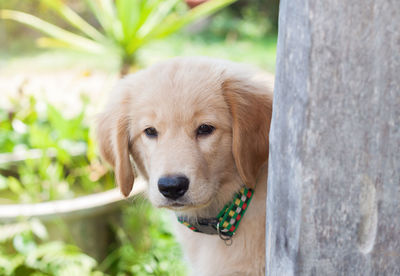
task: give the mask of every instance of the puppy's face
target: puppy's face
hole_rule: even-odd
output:
[[[130,192],[133,182],[133,175],[129,159],[131,155],[140,173],[149,180],[148,193],[150,201],[156,206],[182,211],[201,209],[220,201],[222,205],[241,185],[254,186],[255,178],[260,167],[266,160],[268,153],[268,133],[271,108],[271,98],[258,91],[260,87],[232,79],[226,72],[226,67],[209,61],[196,61],[182,59],[162,64],[128,77],[120,83],[106,110],[100,117],[98,131],[101,151],[106,160],[112,164],[116,172],[116,177],[122,191],[126,196]],[[255,94],[249,92],[245,89],[253,88]]]
[[[133,155],[137,161],[142,163],[143,169],[147,174],[149,182],[149,198],[155,206],[173,208],[182,210],[201,207],[210,204],[220,185],[235,176],[235,165],[232,153],[232,121],[228,106],[223,97],[220,85],[212,85],[216,83],[205,79],[195,85],[190,81],[182,86],[183,79],[177,80],[178,76],[172,74],[167,78],[162,78],[155,88],[149,87],[147,91],[132,103],[130,116],[135,123],[130,130]]]

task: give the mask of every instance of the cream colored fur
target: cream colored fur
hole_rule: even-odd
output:
[[[98,126],[99,145],[103,157],[114,167],[118,184],[123,194],[127,196],[131,190],[136,173],[143,175],[148,181],[148,197],[154,206],[172,209],[175,213],[195,217],[215,217],[223,206],[228,203],[243,184],[255,190],[255,195],[233,239],[233,244],[229,247],[218,236],[195,233],[172,219],[176,226],[177,238],[181,243],[195,275],[263,275],[265,264],[265,204],[267,180],[268,135],[272,109],[272,85],[263,80],[257,72],[242,65],[225,61],[205,58],[176,58],[128,76],[119,82],[112,94],[105,110],[99,117]],[[182,174],[188,177],[190,181],[189,188],[185,195],[175,201],[165,198],[158,190],[157,182],[159,178],[171,174]],[[215,127],[215,131],[210,135],[198,137],[195,132],[199,126],[206,123]],[[158,138],[149,138],[143,131],[149,127],[155,127],[158,132]],[[132,170],[130,159],[135,163],[136,172]]]

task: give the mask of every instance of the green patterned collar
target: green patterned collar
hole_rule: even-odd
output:
[[[220,211],[216,218],[189,218],[182,216],[178,216],[178,221],[190,229],[195,232],[203,233],[213,235],[218,235],[229,246],[232,242],[232,237],[235,233],[246,210],[251,200],[254,193],[253,190],[243,187],[239,192],[235,194],[233,200],[229,203]]]

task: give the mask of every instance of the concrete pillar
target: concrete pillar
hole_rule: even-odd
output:
[[[352,0],[348,1],[332,0],[281,0],[278,47],[273,116],[270,138],[269,181],[267,201],[266,268],[267,275],[400,275],[400,0]]]

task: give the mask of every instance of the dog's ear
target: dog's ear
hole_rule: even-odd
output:
[[[222,87],[225,99],[229,107],[232,116],[233,130],[233,140],[232,149],[237,169],[243,181],[248,188],[255,188],[256,178],[262,165],[268,160],[269,146],[269,132],[272,113],[272,94],[269,87],[264,83],[252,81],[246,79],[228,78],[223,82]]]
[[[114,169],[117,182],[122,194],[126,197],[128,196],[132,189],[134,181],[134,175],[129,156],[129,120],[120,109],[111,107],[98,116],[97,132],[97,136],[99,143],[100,152],[102,156]]]

